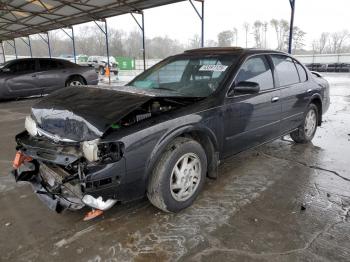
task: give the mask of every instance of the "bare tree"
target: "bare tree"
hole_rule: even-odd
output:
[[[250,24],[246,22],[243,24],[243,26],[245,33],[245,46],[247,49],[248,45],[248,35],[250,28]]]
[[[288,37],[289,29],[289,25],[288,21],[282,19],[280,20],[272,19],[270,22],[270,23],[275,30],[277,41],[277,49],[280,50],[285,50],[286,48],[286,40]]]
[[[254,22],[253,27],[253,33],[255,42],[255,46],[258,48],[261,48],[262,46],[262,33],[263,23],[260,21],[258,20]]]
[[[232,46],[233,39],[234,35],[232,31],[228,30],[224,31],[223,31],[218,34],[218,46],[223,47]]]
[[[197,34],[195,34],[190,40],[189,38],[189,42],[187,48],[191,49],[195,48],[199,48],[201,45],[201,37]]]
[[[268,22],[264,22],[263,25],[264,39],[264,48],[268,47],[267,46],[267,36],[268,26]]]
[[[306,34],[306,33],[298,27],[296,26],[294,26],[293,29],[293,47],[294,51],[295,51],[302,48],[304,45],[305,47],[304,38]]]
[[[205,46],[210,47],[214,47],[218,46],[218,44],[215,40],[209,39],[204,43],[206,43]]]
[[[235,26],[233,29],[233,34],[236,47],[237,45],[238,47],[238,30]]]
[[[340,53],[342,50],[345,42],[349,37],[350,36],[349,31],[345,30],[342,31],[333,33],[332,33],[329,40],[330,47],[330,51],[333,53]]]
[[[318,47],[319,48],[318,51],[321,55],[323,53],[326,47],[329,37],[329,33],[323,32],[320,37]]]

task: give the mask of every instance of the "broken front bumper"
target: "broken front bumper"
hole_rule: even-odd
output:
[[[65,186],[58,189],[53,182],[55,178],[52,175],[53,171],[49,171],[49,170],[45,165],[41,165],[38,169],[34,162],[24,162],[19,168],[12,171],[13,176],[15,177],[16,182],[21,181],[29,182],[40,200],[47,205],[50,209],[60,213],[63,209],[76,210],[80,209],[86,205],[82,201],[82,196],[78,193],[73,191],[72,189]]]

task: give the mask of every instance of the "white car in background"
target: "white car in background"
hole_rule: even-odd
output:
[[[94,67],[96,71],[97,72],[101,75],[103,75],[105,74],[105,70],[107,66],[108,61],[107,57],[103,56],[90,56],[87,62],[88,66]],[[118,75],[118,63],[115,59],[114,57],[110,56],[109,59],[109,67],[111,74],[113,71],[114,75]]]

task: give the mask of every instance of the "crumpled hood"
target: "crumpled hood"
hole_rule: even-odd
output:
[[[86,141],[95,139],[101,137],[106,130],[114,123],[120,120],[141,105],[153,98],[152,95],[142,93],[117,91],[119,90],[115,88],[91,87],[83,86],[85,87],[71,87],[62,89],[46,97],[32,107],[32,116],[42,130],[59,137],[76,141]]]

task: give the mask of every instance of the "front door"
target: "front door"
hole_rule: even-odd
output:
[[[259,84],[260,88],[259,93],[253,94],[244,94],[234,93],[233,96],[226,98],[226,102],[224,107],[225,133],[224,153],[226,156],[237,153],[246,149],[260,144],[278,136],[280,131],[281,104],[279,99],[280,95],[280,90],[275,90],[273,75],[270,65],[267,59],[264,55],[258,55],[250,58],[244,62],[235,79],[233,88],[243,81],[255,82]]]
[[[9,67],[9,72],[6,72],[5,81],[5,85],[8,90],[12,95],[17,96],[27,96],[40,94],[40,86],[37,85],[36,80],[36,75],[35,71],[36,65],[36,61],[33,59],[29,59],[27,60],[19,60],[12,63]]]

